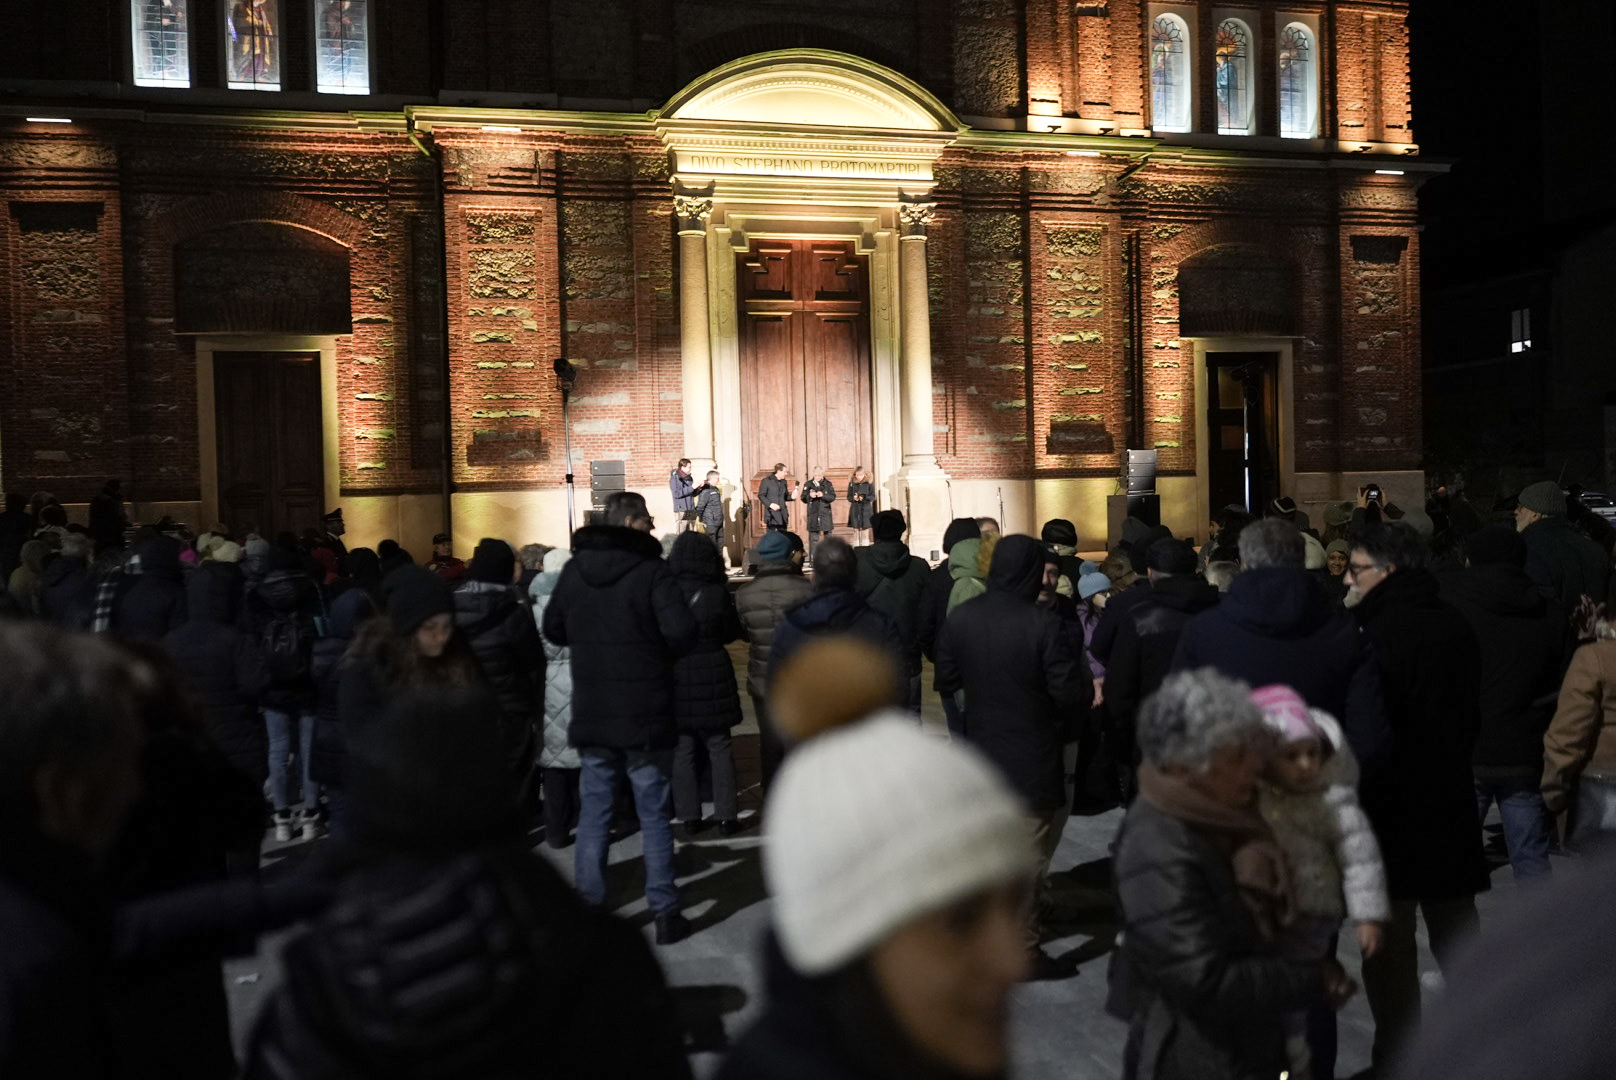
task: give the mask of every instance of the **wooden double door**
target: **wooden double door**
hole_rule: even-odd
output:
[[[252,527],[267,539],[284,530],[299,533],[306,527],[318,527],[325,509],[323,439],[319,353],[289,352],[215,352],[214,357],[214,390],[220,516],[233,529]]]
[[[873,478],[868,259],[856,253],[852,241],[754,240],[749,251],[737,256],[744,478],[750,502],[749,542],[755,542],[765,529],[764,509],[757,501],[758,486],[778,461],[787,463],[789,483],[806,482],[817,465],[836,487],[837,500],[832,506],[837,533],[845,533],[849,505],[844,495],[853,470],[860,466]],[[800,503],[793,503],[791,528],[806,538],[806,510]]]

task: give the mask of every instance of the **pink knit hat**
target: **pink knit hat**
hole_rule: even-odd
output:
[[[1307,703],[1293,688],[1282,684],[1272,684],[1252,691],[1252,700],[1262,710],[1266,724],[1286,742],[1294,742],[1312,738],[1327,743],[1325,735],[1311,717]]]

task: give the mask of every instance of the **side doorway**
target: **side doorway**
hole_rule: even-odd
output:
[[[1236,505],[1257,513],[1281,493],[1279,411],[1279,352],[1207,352],[1206,357],[1209,508],[1214,515],[1225,506]]]
[[[320,360],[319,352],[214,352],[214,404],[220,517],[233,528],[251,527],[268,538],[282,531],[296,532],[319,523],[325,503]]]

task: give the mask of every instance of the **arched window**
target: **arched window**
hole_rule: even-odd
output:
[[[1151,37],[1151,73],[1153,113],[1152,127],[1157,130],[1171,132],[1186,132],[1190,130],[1191,77],[1190,36],[1186,23],[1176,15],[1164,14],[1153,20]]]
[[[279,90],[281,81],[279,0],[226,0],[226,42],[227,86],[232,89],[263,90]]]
[[[368,60],[368,0],[316,0],[317,90],[324,93],[365,94],[370,92]]]
[[[1293,138],[1313,138],[1317,135],[1318,59],[1314,36],[1308,27],[1300,23],[1291,23],[1283,28],[1278,39],[1278,87],[1281,136]]]
[[[134,83],[140,86],[176,87],[183,88],[190,86],[189,68],[187,0],[131,0],[133,64]]]
[[[1218,129],[1220,134],[1250,134],[1254,102],[1252,70],[1251,33],[1246,24],[1238,19],[1226,19],[1217,27],[1215,51],[1216,61],[1215,81],[1218,112]]]

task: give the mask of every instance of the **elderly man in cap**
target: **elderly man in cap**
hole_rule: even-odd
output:
[[[1567,503],[1565,494],[1554,481],[1542,481],[1528,486],[1518,496],[1515,514],[1516,527],[1527,548],[1526,572],[1535,582],[1549,590],[1567,610],[1574,610],[1584,595],[1601,604],[1606,601],[1610,575],[1609,561],[1598,545],[1578,531],[1566,518]]]
[[[452,555],[452,537],[446,533],[438,533],[433,538],[433,556],[426,564],[426,568],[437,574],[453,587],[466,575],[466,564]]]

